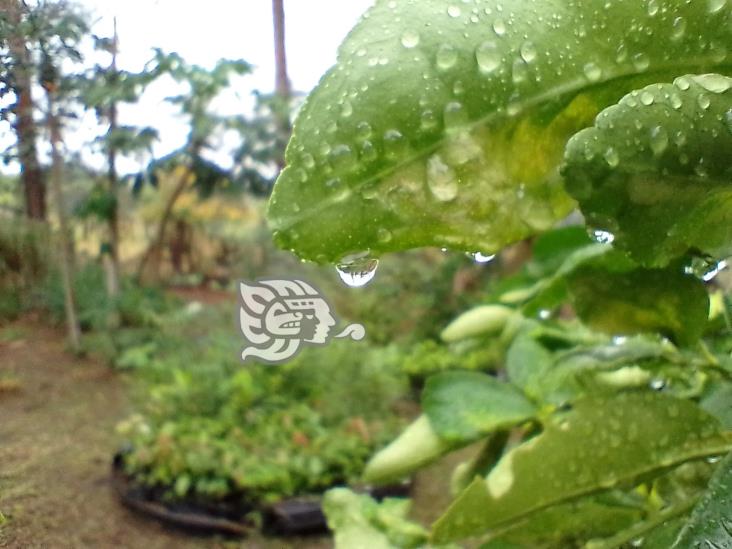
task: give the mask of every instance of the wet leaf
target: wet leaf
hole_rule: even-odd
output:
[[[629,272],[615,273],[602,268],[587,266],[572,273],[568,283],[571,301],[578,316],[592,328],[615,335],[630,335],[640,333],[661,333],[684,345],[697,342],[706,325],[709,311],[709,298],[703,283],[695,277],[685,274],[679,269],[637,269]]]
[[[729,454],[720,464],[711,481],[707,492],[696,506],[689,520],[684,527],[671,549],[683,549],[693,547],[707,547],[711,549],[732,547],[732,454]]]
[[[655,393],[627,393],[609,398],[586,398],[576,402],[572,410],[552,416],[542,433],[507,453],[485,479],[478,478],[458,498],[433,528],[433,538],[438,541],[452,541],[506,526],[550,506],[613,487],[632,485],[641,478],[656,474],[683,462],[725,452],[732,447],[732,433],[721,432],[715,420],[690,401],[676,399]]]
[[[475,372],[455,371],[435,375],[429,378],[422,396],[422,407],[439,438],[456,443],[465,444],[478,439],[498,429],[509,427],[531,419],[537,412],[533,404],[514,386],[489,375]]]
[[[732,93],[732,79],[713,74],[680,77],[671,84],[655,84],[631,93],[599,115],[594,126],[577,134],[568,142],[563,170],[569,192],[577,199],[590,225],[613,234],[616,246],[628,251],[635,260],[649,266],[661,266],[693,249],[720,258],[732,255]]]
[[[491,254],[509,243],[549,228],[574,206],[563,188],[557,171],[567,139],[590,122],[601,109],[616,102],[626,91],[689,72],[706,71],[730,66],[728,54],[730,4],[711,10],[706,2],[657,1],[654,13],[638,0],[615,0],[611,2],[490,0],[475,6],[448,0],[379,0],[353,29],[340,48],[337,65],[326,74],[300,111],[286,155],[288,166],[280,176],[270,202],[268,217],[278,245],[318,262],[338,262],[346,255],[368,251],[375,255],[414,247],[434,245]]]

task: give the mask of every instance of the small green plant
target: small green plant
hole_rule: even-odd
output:
[[[392,511],[338,492],[330,497],[355,510],[346,516],[333,504],[328,515],[343,548],[356,539],[371,547],[423,547],[479,538],[485,547],[610,548],[641,544],[650,548],[726,547],[732,544],[728,487],[732,472],[730,406],[732,383],[727,300],[709,284],[732,251],[730,178],[732,173],[731,5],[726,1],[616,0],[609,2],[378,0],[345,40],[336,66],[327,73],[301,109],[267,213],[277,242],[305,259],[335,263],[341,271],[360,272],[382,254],[428,245],[492,255],[511,243],[538,235],[533,258],[522,272],[499,285],[489,301],[450,324],[441,335],[448,344],[471,339],[498,350],[489,367],[456,370],[441,348],[427,370],[441,372],[427,379],[422,398],[423,415],[367,465],[366,479],[377,482],[402,477],[458,447],[483,440],[483,449],[454,473],[455,501],[428,533],[402,523],[404,513],[387,521]],[[578,206],[587,227],[550,230]]]
[[[365,346],[355,355],[348,344],[337,344],[303,353],[290,363],[274,368],[260,364],[242,368],[237,350],[241,342],[232,332],[230,306],[217,310],[208,309],[166,318],[153,342],[156,352],[147,353],[134,364],[139,377],[146,381],[139,413],[119,425],[133,450],[125,456],[125,468],[135,479],[172,497],[210,501],[238,499],[250,503],[272,502],[288,496],[318,493],[334,485],[358,481],[370,455],[396,435],[404,422],[393,412],[405,391],[405,381],[396,364],[397,349]],[[124,359],[131,362],[137,359],[127,352]],[[379,394],[381,399],[375,402],[372,395]]]

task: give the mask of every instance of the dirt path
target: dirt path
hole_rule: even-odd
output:
[[[212,538],[198,538],[165,529],[156,523],[137,516],[119,505],[109,483],[109,460],[119,442],[114,433],[114,425],[129,413],[128,382],[125,377],[90,359],[77,359],[65,352],[62,333],[28,319],[0,329],[0,510],[9,520],[0,527],[0,547],[21,548],[116,548],[173,549],[235,547],[258,548],[322,548],[331,545],[326,539],[294,542],[256,538],[242,541],[225,541]]]

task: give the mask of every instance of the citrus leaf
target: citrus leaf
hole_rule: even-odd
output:
[[[702,498],[693,511],[690,519],[684,527],[671,549],[681,549],[689,547],[698,547],[721,548],[732,546],[732,454],[729,454],[720,464],[711,481],[707,492]]]
[[[278,179],[269,206],[268,218],[278,244],[317,262],[342,261],[346,255],[368,252],[375,256],[391,251],[430,245],[491,253],[516,240],[547,229],[574,206],[564,189],[557,170],[567,138],[588,125],[601,109],[616,102],[628,90],[690,72],[721,71],[732,65],[728,56],[730,4],[723,2],[659,0],[649,3],[627,0],[600,2],[545,0],[489,0],[476,5],[446,0],[379,0],[352,30],[340,48],[337,65],[326,74],[299,112],[286,156],[287,166]]]
[[[638,269],[628,272],[618,273],[587,265],[571,274],[568,283],[571,301],[578,316],[592,328],[615,335],[627,335],[647,332],[665,334],[681,344],[691,344],[698,341],[706,325],[709,311],[709,298],[703,283],[695,277],[685,274],[679,269]]]
[[[576,402],[573,410],[553,415],[542,433],[507,453],[485,479],[477,478],[456,500],[434,527],[433,538],[437,541],[452,541],[506,526],[552,505],[616,486],[631,485],[641,478],[658,473],[683,462],[725,452],[732,447],[732,433],[722,432],[713,418],[689,401],[676,399],[655,393],[625,393],[612,398],[586,398]]]
[[[698,250],[716,257],[732,255],[732,117],[732,80],[719,74],[678,77],[673,84],[656,84],[632,92],[597,117],[594,127],[581,131],[568,142],[563,169],[569,191],[579,202],[590,225],[615,234],[615,245],[629,252],[635,260],[649,266],[661,266],[691,250]]]
[[[422,407],[436,433],[444,440],[461,444],[467,444],[498,429],[512,426],[530,419],[535,416],[537,411],[532,403],[514,386],[489,375],[475,372],[453,371],[435,375],[428,379],[422,397]]]

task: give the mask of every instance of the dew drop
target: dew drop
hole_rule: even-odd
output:
[[[461,14],[461,10],[458,6],[454,5],[450,5],[447,10],[448,15],[453,18],[458,18]]]
[[[722,10],[725,6],[728,0],[708,0],[708,12],[711,14],[717,13]]]
[[[645,90],[641,92],[640,96],[640,100],[643,105],[648,106],[652,105],[654,102],[654,97],[652,93],[646,90]]]
[[[605,152],[604,157],[608,165],[612,168],[618,167],[619,162],[619,156],[617,152],[613,147],[609,147]]]
[[[689,80],[685,77],[679,77],[674,81],[674,85],[683,91],[686,91],[690,89],[690,84]]]
[[[358,139],[365,140],[370,138],[372,134],[372,128],[370,124],[366,121],[362,121],[357,125],[356,130],[356,135]]]
[[[350,287],[360,287],[364,286],[374,278],[378,265],[378,259],[372,258],[369,252],[362,252],[364,253],[352,254],[343,258],[337,264],[336,269],[342,281]]]
[[[446,202],[454,199],[458,193],[458,183],[456,175],[453,169],[443,161],[439,155],[435,154],[428,159],[427,164],[427,180],[428,186],[432,194],[441,202]]]
[[[537,56],[537,52],[536,48],[532,42],[528,41],[523,42],[520,48],[520,54],[523,60],[527,63],[531,63],[535,60]]]
[[[311,154],[307,153],[304,153],[301,158],[304,167],[309,170],[313,168],[315,166],[315,162],[314,158]]]
[[[457,51],[450,44],[443,44],[438,50],[436,56],[436,64],[438,69],[443,71],[448,70],[454,66],[457,61]]]
[[[498,18],[494,20],[492,27],[496,35],[500,37],[506,34],[506,27],[505,23],[502,18]]]
[[[410,49],[416,47],[420,41],[420,37],[418,33],[414,31],[405,31],[401,38],[401,43],[405,48]]]
[[[676,93],[672,93],[669,98],[669,101],[672,107],[677,110],[681,108],[683,104],[681,97]]]
[[[371,141],[367,140],[361,145],[360,154],[360,159],[366,162],[371,162],[375,161],[378,157],[378,153],[375,147]]]
[[[405,152],[406,146],[406,141],[402,133],[395,129],[390,129],[385,132],[384,137],[384,149],[387,156],[391,158],[395,158],[398,157]]]
[[[377,232],[377,238],[379,242],[383,243],[387,243],[391,241],[392,239],[392,234],[389,230],[384,228],[380,228]]]
[[[584,65],[583,71],[588,81],[592,82],[596,82],[600,80],[602,76],[602,70],[595,62],[590,62]]]
[[[520,58],[514,60],[512,71],[512,80],[515,84],[519,84],[526,81],[528,77],[528,69],[526,63]]]
[[[335,169],[346,169],[354,165],[356,159],[353,150],[348,145],[342,144],[333,148],[330,153],[330,161]]]
[[[501,65],[501,57],[495,43],[491,41],[485,41],[478,46],[476,50],[476,59],[481,73],[486,74],[493,73]]]
[[[686,19],[682,17],[676,17],[673,23],[671,38],[677,41],[681,39],[684,35],[686,30]]]
[[[341,111],[341,116],[345,118],[346,118],[350,117],[353,113],[353,109],[352,105],[349,101],[345,101],[342,106]]]
[[[463,106],[462,103],[456,101],[452,101],[445,106],[444,113],[444,123],[446,128],[455,128],[464,125],[467,121],[467,115]]]
[[[695,82],[708,91],[717,94],[725,93],[730,89],[732,80],[721,75],[713,74],[708,74],[693,78]]]
[[[426,110],[422,112],[420,120],[420,126],[423,131],[429,131],[434,129],[437,127],[438,121],[436,116],[432,110]]]
[[[668,147],[669,141],[668,134],[665,129],[657,125],[656,127],[652,128],[650,134],[650,145],[654,155],[658,157],[664,153]]]
[[[648,0],[648,14],[652,17],[654,17],[658,12],[658,0]]]
[[[705,94],[703,93],[698,96],[697,101],[697,102],[699,106],[702,110],[706,110],[710,107],[711,103],[711,102],[710,98]]]
[[[634,67],[638,72],[642,72],[648,69],[650,65],[650,58],[644,53],[638,53],[633,56],[632,61]]]

